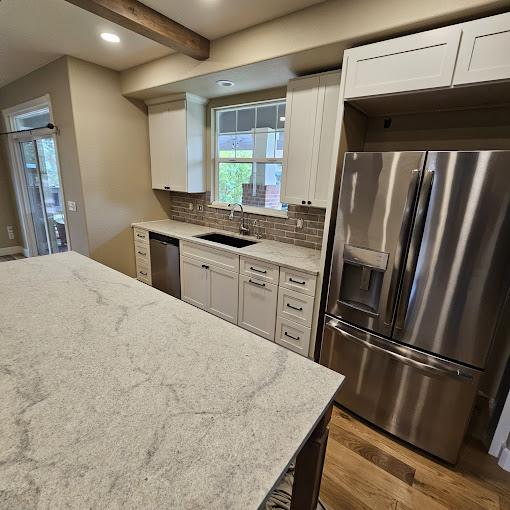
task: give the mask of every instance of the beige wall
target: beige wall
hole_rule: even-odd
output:
[[[88,246],[84,204],[82,192],[81,182],[69,86],[68,67],[67,57],[62,57],[0,89],[0,109],[4,109],[50,94],[53,113],[53,121],[60,129],[60,134],[57,138],[57,144],[62,177],[62,183],[65,199],[75,201],[77,206],[77,212],[68,212],[67,216],[69,228],[69,237],[73,251],[88,255]],[[0,218],[0,228],[4,224]],[[6,145],[5,136],[2,142]]]
[[[145,105],[128,100],[121,95],[119,73],[81,60],[69,57],[69,70],[71,94],[82,183],[85,200],[90,255],[93,259],[131,276],[135,276],[135,265],[132,230],[130,224],[134,222],[168,218],[170,213],[170,200],[168,192],[151,190],[151,182],[147,111]]]
[[[297,12],[212,41],[210,59],[201,62],[177,53],[122,72],[122,90],[124,94],[135,96],[145,90],[195,77],[318,48],[333,47],[337,54],[336,65],[341,62],[343,50],[366,42],[462,21],[468,17],[484,16],[497,11],[508,10],[508,0],[394,0],[390,2],[371,0],[331,0]]]
[[[24,247],[23,237],[19,223],[15,197],[11,179],[10,171],[8,163],[7,155],[3,149],[5,147],[0,147],[0,250],[7,248],[20,247]],[[14,240],[9,240],[7,232],[7,226],[12,226],[14,230]]]

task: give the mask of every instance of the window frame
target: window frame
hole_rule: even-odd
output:
[[[209,206],[220,209],[230,209],[233,204],[219,201],[219,167],[220,163],[258,163],[281,164],[283,168],[283,154],[281,158],[222,158],[218,157],[218,141],[219,137],[218,122],[220,112],[252,108],[255,107],[276,105],[286,103],[286,97],[277,99],[265,100],[211,108],[211,146],[214,154],[211,159],[213,167],[212,176],[212,202]],[[288,218],[288,210],[243,205],[244,211],[248,213]],[[285,130],[285,126],[283,129],[275,129],[275,134]]]

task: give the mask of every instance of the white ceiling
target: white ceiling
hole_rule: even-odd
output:
[[[141,2],[207,38],[212,40],[276,18],[322,2],[323,0],[143,0]]]
[[[172,50],[85,11],[63,0],[0,0],[0,87],[66,54],[116,70],[123,70],[171,54]],[[143,0],[146,4],[178,22],[210,39],[217,38],[324,1],[317,0]],[[118,44],[107,43],[98,36],[103,32],[113,32],[122,39]]]

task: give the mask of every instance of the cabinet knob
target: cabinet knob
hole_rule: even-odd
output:
[[[310,201],[306,202],[309,204],[307,205],[311,205],[312,202]]]
[[[302,200],[302,204],[305,204],[307,202],[304,200]]]
[[[164,186],[165,191],[166,190],[170,190],[170,187],[168,186]]]

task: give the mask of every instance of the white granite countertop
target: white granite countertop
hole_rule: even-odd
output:
[[[245,256],[264,261],[272,262],[281,266],[297,269],[312,274],[318,274],[320,266],[320,251],[270,240],[259,239],[249,236],[237,236],[230,232],[217,229],[168,219],[156,221],[137,223],[132,224],[132,226],[181,239],[199,243]],[[257,243],[243,248],[237,248],[197,238],[195,236],[214,232],[257,241]]]
[[[0,496],[0,507],[12,509],[203,509],[255,510],[263,503],[332,400],[344,377],[303,357],[82,256],[74,252],[0,263]]]

